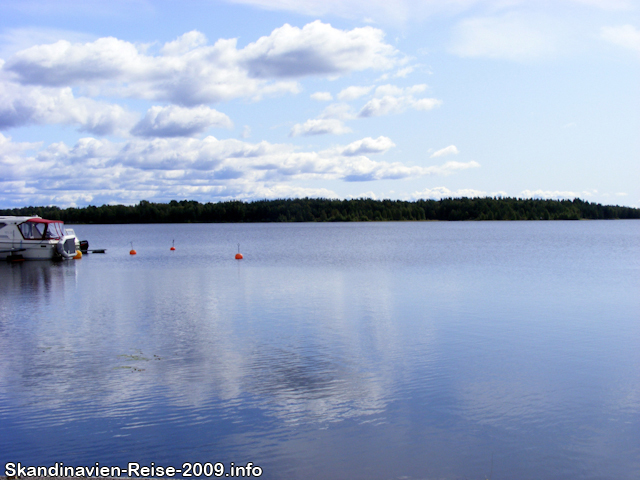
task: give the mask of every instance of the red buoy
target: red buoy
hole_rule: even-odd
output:
[[[234,258],[238,260],[243,259],[243,255],[240,252],[240,244],[238,244],[238,253],[234,256],[236,257]]]
[[[176,250],[174,244],[175,240],[172,240],[172,247],[170,247],[171,252],[172,251],[175,251]]]
[[[137,254],[136,250],[133,249],[132,241],[131,243],[130,241],[131,246],[130,255],[135,255]]]

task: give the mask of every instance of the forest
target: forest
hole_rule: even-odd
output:
[[[249,202],[233,201],[206,203],[184,200],[165,203],[154,203],[144,200],[135,205],[110,205],[62,208],[54,206],[34,206],[0,210],[0,215],[38,215],[46,219],[59,220],[72,224],[177,223],[307,222],[412,221],[523,220],[636,219],[640,219],[640,209],[620,206],[606,206],[577,199],[569,200],[555,200],[488,197],[484,198],[448,198],[437,200],[402,201],[398,200],[377,200],[366,198],[345,200],[313,198],[262,200]]]

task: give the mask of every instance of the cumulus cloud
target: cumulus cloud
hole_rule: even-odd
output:
[[[371,27],[356,28],[349,31],[339,30],[318,20],[306,25],[301,29],[287,24],[274,30],[271,35],[263,37],[243,49],[241,53],[242,61],[247,66],[251,76],[261,78],[298,77],[309,75],[330,75],[370,69],[389,69],[397,64],[397,52],[393,47],[385,43],[382,30]]]
[[[428,87],[425,83],[403,88],[395,85],[387,84],[376,87],[375,96],[379,98],[390,96],[409,96],[424,92]]]
[[[207,44],[207,39],[205,35],[198,31],[194,30],[186,33],[182,35],[175,40],[167,43],[162,47],[161,52],[163,55],[170,56],[180,56],[192,50]]]
[[[584,191],[580,192],[566,191],[555,191],[543,190],[540,189],[536,190],[525,190],[520,193],[520,196],[525,198],[546,199],[568,199],[581,198],[593,196],[597,192],[593,191]]]
[[[445,175],[449,175],[454,173],[458,171],[465,170],[472,168],[479,168],[480,164],[474,161],[464,162],[449,161],[444,164],[439,166],[435,166],[427,167],[427,171],[431,174]]]
[[[207,45],[205,36],[196,31],[189,32],[162,47],[159,55],[148,55],[145,49],[120,39],[108,37],[85,43],[73,43],[63,40],[50,44],[38,45],[19,51],[5,62],[3,70],[13,75],[19,83],[32,85],[81,87],[86,95],[122,96],[175,103],[186,107],[238,98],[260,98],[265,95],[298,92],[300,88],[295,79],[311,75],[333,76],[369,69],[390,69],[404,62],[396,50],[385,42],[382,30],[370,27],[341,30],[316,20],[302,28],[285,25],[241,49],[237,48],[237,39],[220,39],[212,45]]]
[[[407,66],[397,71],[393,76],[396,78],[406,78],[409,74],[413,72],[415,68],[414,66]]]
[[[211,108],[204,106],[192,108],[185,108],[172,105],[165,107],[155,106],[150,108],[145,116],[131,131],[134,135],[146,137],[165,137],[192,136],[204,132],[207,128],[216,127],[230,128],[234,126],[228,116]]]
[[[0,58],[8,58],[17,52],[33,46],[35,44],[47,44],[54,43],[63,37],[76,43],[95,41],[95,36],[77,32],[52,28],[34,27],[21,27],[19,28],[4,28],[0,34]]]
[[[447,147],[446,147],[435,152],[431,155],[431,158],[434,158],[448,155],[457,154],[459,153],[459,151],[455,145],[451,145]]]
[[[7,82],[0,82],[0,129],[10,128],[33,124],[61,124],[76,125],[79,130],[101,135],[116,134],[125,134],[135,121],[137,115],[124,109],[119,105],[103,103],[87,98],[75,98],[70,87],[55,88],[24,86]]]
[[[373,98],[363,106],[358,115],[360,117],[370,117],[401,113],[409,109],[426,111],[441,105],[442,101],[432,98],[415,98],[415,95],[424,92],[427,88],[427,84],[420,84],[404,88],[388,84],[379,86],[375,90]]]
[[[41,142],[12,142],[11,137],[0,134],[0,160],[4,166],[12,167],[17,164],[22,163],[22,158],[26,151],[37,149],[41,147]]]
[[[359,140],[348,145],[343,149],[341,151],[342,155],[350,156],[374,153],[383,153],[396,145],[387,137],[381,136],[376,139],[369,137]]]
[[[68,41],[61,40],[51,44],[33,46],[17,53],[8,60],[4,68],[16,74],[22,83],[51,86],[62,86],[94,81],[103,81],[113,79],[123,75],[128,71],[137,71],[141,73],[151,66],[152,59],[140,53],[134,44],[111,37],[105,37],[92,42],[81,44],[72,44]]]
[[[631,25],[625,25],[613,27],[610,26],[601,28],[601,38],[611,43],[634,51],[640,54],[640,30]]]
[[[219,140],[211,136],[202,139],[182,137],[145,139],[140,138],[118,143],[88,137],[81,139],[72,147],[60,142],[42,149],[38,145],[12,143],[9,138],[0,135],[0,168],[4,172],[0,182],[0,197],[10,203],[29,196],[33,201],[74,196],[81,200],[82,195],[121,201],[131,198],[163,198],[167,196],[211,199],[264,197],[266,191],[294,191],[299,187],[292,185],[292,181],[339,180],[348,182],[411,178],[429,175],[446,175],[467,168],[478,167],[476,162],[462,163],[451,162],[431,167],[408,166],[395,162],[373,161],[364,153],[381,153],[394,145],[387,137],[366,138],[343,147],[336,147],[319,151],[300,151],[292,145],[265,142],[251,143],[235,139]],[[310,192],[300,188],[299,192]]]
[[[373,88],[373,86],[351,86],[342,90],[337,96],[338,99],[344,101],[348,101],[356,99],[368,94]]]
[[[356,118],[356,117],[351,106],[345,103],[336,103],[328,106],[322,111],[318,118],[323,119],[331,119],[348,120]]]
[[[451,190],[446,187],[442,186],[443,187],[427,188],[421,191],[414,192],[411,196],[412,199],[432,199],[437,200],[445,198],[458,198],[465,197],[469,198],[480,197],[486,197],[488,192],[474,189],[465,189]]]
[[[329,101],[333,100],[333,97],[330,92],[316,92],[312,94],[311,94],[310,98],[317,101]]]
[[[430,110],[442,104],[440,100],[432,98],[415,99],[413,96],[405,96],[397,97],[389,95],[380,98],[374,98],[365,104],[359,113],[359,117],[370,117],[401,113],[408,109],[412,109],[425,111]]]
[[[547,20],[530,17],[526,18],[516,12],[500,16],[464,19],[453,28],[453,39],[449,49],[451,53],[463,57],[483,57],[521,61],[525,61],[555,55],[558,51],[560,33],[558,28]]]
[[[291,130],[289,135],[293,137],[302,135],[306,136],[311,135],[334,134],[338,135],[348,133],[352,131],[350,128],[346,127],[342,121],[337,119],[311,119],[302,124],[296,124]]]

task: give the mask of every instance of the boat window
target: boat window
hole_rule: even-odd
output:
[[[30,222],[26,222],[19,225],[19,228],[23,237],[26,239],[34,239],[34,224]]]
[[[63,237],[64,236],[64,232],[63,227],[65,225],[61,222],[51,222],[53,223],[49,223],[47,233],[47,238],[52,238],[59,239]]]
[[[0,230],[6,226],[8,224],[0,222]]]
[[[47,225],[38,223],[39,224],[34,224],[34,237],[37,239],[43,239],[46,228],[46,226]]]
[[[31,239],[40,240],[44,238],[44,234],[46,229],[46,224],[42,223],[35,223],[27,221],[27,222],[20,224],[19,227],[23,237],[26,239]]]

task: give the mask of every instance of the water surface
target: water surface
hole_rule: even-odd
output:
[[[76,225],[76,233],[94,248],[107,248],[106,255],[90,254],[77,261],[0,264],[0,460],[31,465],[150,464],[179,466],[184,462],[257,463],[267,479],[486,479],[638,479],[640,471],[640,221],[585,221],[581,222],[521,222],[277,224]],[[238,241],[245,260],[234,260]],[[130,241],[139,254],[129,256]]]

